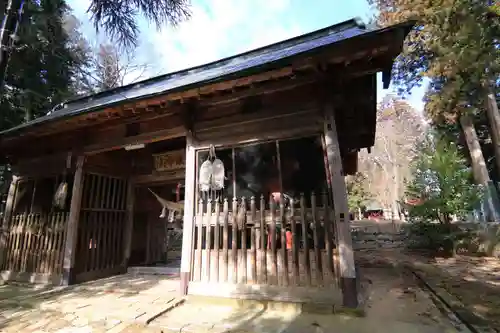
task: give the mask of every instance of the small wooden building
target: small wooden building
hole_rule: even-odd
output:
[[[12,165],[14,176],[10,188],[3,222],[1,267],[3,279],[72,284],[122,273],[130,266],[158,264],[165,261],[165,244],[175,214],[159,218],[162,207],[155,194],[169,202],[170,213],[183,207],[181,285],[182,293],[227,297],[260,298],[299,302],[336,302],[342,295],[345,306],[356,306],[356,275],[351,241],[344,175],[356,171],[358,150],[373,146],[376,126],[376,73],[381,72],[387,89],[394,58],[400,53],[404,39],[413,24],[402,24],[382,29],[371,29],[353,19],[308,34],[201,66],[165,75],[69,102],[40,118],[0,133],[0,152]],[[203,164],[214,165],[216,160],[224,165],[224,174],[215,187],[216,176],[199,171]],[[65,185],[68,192],[54,203],[54,198]]]

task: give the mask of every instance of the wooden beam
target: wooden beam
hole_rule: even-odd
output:
[[[3,268],[3,264],[6,259],[7,245],[8,247],[7,241],[9,236],[10,230],[9,231],[10,226],[10,222],[13,211],[15,199],[17,192],[19,180],[17,176],[13,175],[11,183],[9,188],[8,195],[5,208],[4,215],[2,222],[2,228],[0,236],[0,268]]]
[[[138,175],[131,178],[134,184],[138,185],[138,186],[146,184],[155,183],[163,183],[181,180],[185,179],[185,169],[173,171],[165,172],[156,172],[151,174],[143,175]]]
[[[119,138],[115,139],[105,142],[91,145],[84,148],[84,153],[87,155],[91,155],[113,150],[122,149],[125,145],[140,144],[144,144],[166,140],[181,137],[185,135],[185,130],[184,126],[178,126],[176,127],[162,130],[146,133],[131,137],[125,138]]]
[[[358,306],[356,273],[354,261],[354,257],[350,227],[349,221],[350,217],[347,201],[347,194],[345,180],[342,170],[342,162],[339,145],[337,137],[337,132],[334,114],[332,106],[327,104],[325,108],[325,145],[328,162],[328,167],[332,184],[333,205],[335,210],[335,218],[336,240],[339,257],[340,278],[343,295],[343,300],[344,306],[356,308]]]
[[[112,112],[119,113],[127,109],[146,109],[152,106],[158,105],[164,108],[169,103],[173,101],[186,101],[192,99],[200,100],[204,95],[213,95],[214,92],[232,90],[239,87],[246,86],[274,79],[293,76],[295,72],[313,68],[319,63],[330,64],[337,64],[354,61],[368,57],[377,57],[384,56],[392,59],[400,52],[401,36],[389,30],[378,33],[376,38],[371,34],[341,41],[334,47],[329,47],[321,48],[305,57],[301,57],[294,59],[290,59],[288,63],[282,64],[271,63],[266,66],[261,73],[243,77],[238,77],[233,79],[229,78],[226,81],[214,83],[199,87],[177,92],[166,93],[162,96],[146,98],[140,101],[134,101],[128,104],[123,104],[110,108],[104,110],[100,110],[93,113]],[[89,116],[88,114],[64,121],[68,124],[72,123],[76,125]]]
[[[66,225],[66,236],[64,241],[63,268],[63,284],[68,285],[75,282],[75,273],[74,266],[75,268],[76,251],[78,232],[78,226],[80,218],[80,210],[82,198],[84,178],[83,167],[85,157],[81,155],[77,157],[76,169],[72,191],[72,196],[69,216]]]
[[[183,230],[181,265],[180,276],[181,280],[180,285],[180,291],[182,295],[187,295],[189,282],[191,273],[193,251],[194,227],[195,194],[196,192],[196,156],[195,143],[192,136],[188,135],[186,139],[186,165],[185,190],[184,207]]]

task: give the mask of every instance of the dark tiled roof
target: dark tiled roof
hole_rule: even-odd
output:
[[[118,104],[162,94],[169,92],[182,91],[212,83],[228,80],[238,77],[248,75],[249,71],[264,71],[266,67],[283,60],[325,47],[343,40],[381,30],[367,27],[357,19],[353,19],[319,30],[287,40],[254,50],[204,65],[160,76],[136,83],[67,102],[60,108],[42,117],[2,132],[0,134],[11,133],[34,125],[91,112]]]

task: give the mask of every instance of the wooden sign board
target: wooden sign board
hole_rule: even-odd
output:
[[[185,168],[185,150],[179,150],[175,151],[171,151],[159,154],[153,154],[154,161],[154,165],[155,171],[170,171],[177,170]]]

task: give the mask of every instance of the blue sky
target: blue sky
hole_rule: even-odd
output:
[[[136,63],[150,63],[151,68],[148,72],[148,77],[195,66],[309,32],[355,17],[361,17],[365,22],[374,14],[366,0],[235,0],[192,0],[192,18],[175,28],[165,27],[158,31],[154,25],[150,26],[146,20],[140,18],[139,24],[141,28],[141,43],[136,53]],[[68,0],[68,4],[73,8],[74,14],[83,24],[82,31],[90,41],[97,38],[94,30],[89,22],[89,16],[86,12],[90,0]],[[418,110],[422,109],[423,88],[416,88],[408,98],[409,102]],[[383,90],[379,82],[378,100],[391,90]]]

